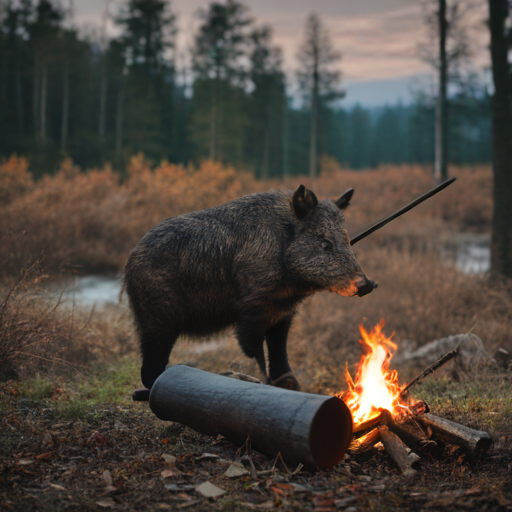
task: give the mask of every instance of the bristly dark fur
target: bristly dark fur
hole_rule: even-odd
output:
[[[262,371],[266,372],[263,345],[265,338],[268,346],[270,379],[274,381],[290,371],[286,354],[286,340],[293,316],[300,301],[317,291],[329,290],[348,295],[356,294],[358,284],[368,282],[353,255],[344,225],[344,215],[333,201],[318,201],[312,192],[300,187],[294,194],[280,191],[249,195],[216,207],[165,220],[147,233],[130,254],[125,270],[125,285],[138,329],[143,357],[142,380],[148,389],[164,369],[173,345],[179,334],[206,335],[234,325],[241,346],[246,354],[257,359]],[[288,385],[296,389],[296,382]]]

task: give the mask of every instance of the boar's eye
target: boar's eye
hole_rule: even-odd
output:
[[[327,251],[331,250],[333,249],[333,245],[331,241],[324,239],[322,242],[322,248]]]

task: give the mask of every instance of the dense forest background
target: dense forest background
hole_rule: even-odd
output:
[[[81,167],[93,167],[108,161],[121,170],[132,155],[140,152],[155,162],[163,160],[185,164],[210,158],[252,172],[259,178],[304,174],[310,169],[312,110],[317,118],[317,171],[327,170],[336,162],[354,169],[373,167],[383,164],[430,163],[434,161],[436,97],[424,91],[416,91],[414,104],[387,105],[380,108],[340,107],[343,91],[338,68],[343,69],[318,16],[311,15],[306,23],[305,42],[298,52],[296,75],[287,78],[283,70],[281,51],[272,41],[272,27],[259,25],[245,6],[235,0],[213,4],[196,14],[201,22],[188,58],[176,58],[176,20],[170,3],[160,0],[128,0],[115,19],[120,35],[108,39],[104,29],[88,36],[73,26],[73,14],[55,0],[5,0],[0,5],[0,156],[7,157],[14,153],[28,157],[35,177],[55,170],[62,159],[69,156]],[[470,86],[450,88],[449,135],[449,161],[457,165],[491,161],[490,97],[486,87],[474,80]],[[308,76],[308,40],[316,27],[320,29],[319,51],[324,57],[324,68],[319,69],[318,101],[313,110]]]

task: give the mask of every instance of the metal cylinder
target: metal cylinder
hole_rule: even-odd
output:
[[[151,390],[149,403],[154,415],[163,420],[178,422],[204,434],[213,435],[219,434],[240,447],[249,437],[253,448],[273,458],[279,453],[289,463],[301,463],[309,469],[317,468],[328,469],[340,462],[351,440],[353,424],[351,412],[340,398],[292,391],[270,386],[242,381],[210,373],[182,365],[176,365],[168,368],[156,381]]]

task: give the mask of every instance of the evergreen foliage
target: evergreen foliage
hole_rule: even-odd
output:
[[[100,166],[108,160],[117,168],[123,168],[131,155],[141,152],[152,161],[166,160],[178,163],[199,162],[207,157],[248,170],[260,179],[311,173],[312,97],[315,68],[313,55],[317,50],[318,98],[315,170],[322,170],[325,162],[334,161],[356,169],[387,163],[432,163],[434,156],[434,99],[419,95],[413,105],[390,105],[375,110],[358,105],[351,108],[341,108],[339,56],[332,45],[318,15],[312,14],[307,20],[305,38],[301,49],[297,84],[286,82],[280,49],[274,45],[271,26],[258,26],[245,5],[236,0],[216,1],[198,13],[200,24],[191,53],[191,70],[178,68],[175,57],[176,21],[171,4],[163,0],[127,0],[115,21],[122,33],[108,42],[105,37],[84,36],[73,27],[71,16],[56,0],[5,0],[0,7],[0,158],[16,153],[27,156],[36,177],[55,170],[62,159],[69,156],[82,167]],[[450,98],[450,162],[462,164],[490,161],[490,100],[486,92],[461,89]],[[302,99],[288,95],[298,84]]]

